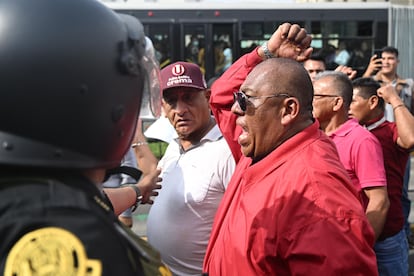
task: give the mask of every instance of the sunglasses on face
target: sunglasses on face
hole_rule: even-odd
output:
[[[284,93],[270,95],[258,96],[249,96],[244,93],[245,92],[240,91],[232,93],[234,94],[234,102],[237,102],[241,110],[244,112],[247,110],[247,103],[249,103],[253,104],[251,99],[255,99],[264,98],[264,99],[276,97],[292,97],[288,94]],[[256,108],[260,105],[258,105],[254,107]],[[262,105],[264,102],[263,100],[263,102]]]

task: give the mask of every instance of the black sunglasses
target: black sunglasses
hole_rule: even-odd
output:
[[[240,108],[244,113],[247,109],[247,101],[252,102],[248,99],[268,98],[277,97],[292,97],[288,94],[284,93],[270,95],[258,96],[249,96],[244,93],[245,92],[240,91],[232,93],[234,94],[234,102],[238,101],[237,102],[240,107]],[[258,107],[257,105],[256,108]]]

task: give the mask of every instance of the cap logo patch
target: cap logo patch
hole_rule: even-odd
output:
[[[172,74],[176,76],[180,76],[180,75],[184,74],[185,70],[184,66],[180,65],[182,64],[178,64],[172,67]]]

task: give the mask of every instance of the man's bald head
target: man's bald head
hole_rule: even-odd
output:
[[[312,82],[307,72],[301,64],[291,59],[279,58],[273,58],[264,61],[255,67],[249,75],[248,78],[257,78],[258,76],[262,77],[268,90],[270,91],[269,94],[280,93],[285,93],[298,99],[301,107],[301,113],[311,115],[312,111],[313,89]]]

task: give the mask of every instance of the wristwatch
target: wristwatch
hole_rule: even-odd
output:
[[[136,209],[138,205],[142,200],[143,197],[140,190],[136,185],[132,184],[128,185],[126,185],[126,187],[130,187],[133,188],[136,194],[136,200],[133,206],[132,207],[131,211],[134,212]]]
[[[276,57],[269,51],[268,47],[268,43],[267,41],[263,44],[262,44],[261,48],[263,51],[266,59],[272,58]]]

